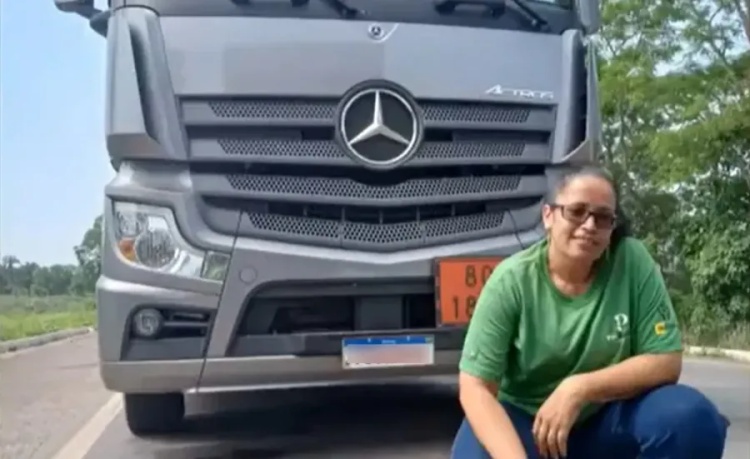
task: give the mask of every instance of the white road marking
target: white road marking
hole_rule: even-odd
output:
[[[56,454],[52,459],[83,459],[91,449],[95,443],[103,433],[108,425],[112,422],[122,409],[123,403],[121,394],[114,394],[97,412]]]

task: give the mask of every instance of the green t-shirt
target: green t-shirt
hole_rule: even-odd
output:
[[[636,238],[624,238],[613,251],[602,256],[596,276],[587,292],[575,297],[566,297],[552,283],[547,270],[547,241],[543,240],[509,257],[498,265],[482,290],[467,331],[459,367],[461,371],[491,382],[500,382],[499,398],[534,414],[562,380],[570,375],[589,372],[618,363],[633,355],[678,351],[682,349],[681,337],[671,301],[659,268],[644,245]],[[577,421],[585,419],[597,410],[597,405],[585,406]]]

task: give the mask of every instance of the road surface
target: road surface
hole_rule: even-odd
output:
[[[0,357],[0,458],[5,459],[213,459],[329,458],[333,457],[447,459],[452,436],[460,419],[453,382],[450,378],[382,387],[373,386],[316,389],[205,397],[189,400],[189,409],[194,415],[188,425],[190,436],[166,441],[147,441],[136,439],[127,431],[118,400],[104,390],[97,379],[95,336],[88,336],[28,351],[12,357]],[[686,362],[683,381],[697,386],[711,397],[732,421],[725,459],[747,459],[750,448],[750,365],[705,359],[691,359]]]

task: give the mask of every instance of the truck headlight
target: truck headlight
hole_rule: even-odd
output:
[[[181,235],[176,225],[172,211],[168,208],[115,201],[113,209],[113,220],[118,252],[128,261],[145,269],[188,277],[195,277],[218,281],[224,281],[229,261],[229,254],[201,250],[189,244]]]

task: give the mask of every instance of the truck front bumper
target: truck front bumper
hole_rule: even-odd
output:
[[[173,392],[194,393],[228,391],[241,391],[267,387],[277,388],[304,387],[327,384],[344,384],[429,376],[455,375],[459,356],[459,350],[435,352],[435,365],[420,367],[406,367],[381,369],[343,370],[340,357],[332,356],[302,357],[291,355],[270,357],[211,358],[161,362],[152,361],[138,362],[102,362],[100,366],[101,375],[106,387],[110,390],[126,393],[169,393]],[[211,376],[201,381],[200,374],[204,366]]]
[[[371,300],[389,310],[388,301],[402,302],[404,295],[434,295],[435,258],[455,256],[508,256],[537,241],[541,233],[532,231],[488,239],[393,253],[368,253],[237,238],[226,249],[233,251],[224,283],[150,275],[148,271],[130,265],[115,253],[111,226],[105,225],[103,272],[97,287],[101,374],[107,389],[127,393],[142,393],[241,390],[259,386],[310,385],[438,375],[455,375],[465,330],[439,327],[434,322],[420,327],[393,327],[358,329],[348,332],[301,334],[240,333],[241,324],[248,322],[249,305],[253,299],[266,295],[296,296],[296,300],[328,296],[352,296],[369,301],[368,308],[373,311]],[[341,361],[341,338],[353,335],[390,335],[403,333],[435,336],[434,364],[428,366],[349,370],[343,368]],[[153,340],[135,340],[129,335],[133,313],[143,307],[173,308],[210,315],[210,323],[204,335]],[[180,220],[180,206],[176,206],[178,226],[183,227]]]

